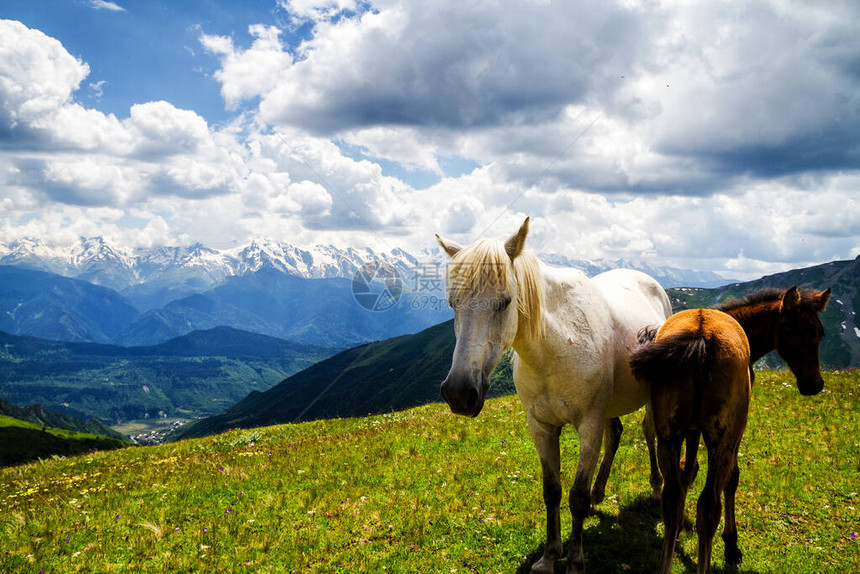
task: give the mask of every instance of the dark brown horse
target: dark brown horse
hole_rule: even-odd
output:
[[[722,305],[716,310],[697,310],[681,312],[670,318],[656,334],[655,342],[638,348],[631,356],[631,364],[637,376],[651,385],[651,397],[658,440],[658,461],[666,483],[663,492],[663,510],[665,533],[660,572],[669,572],[687,491],[697,472],[696,458],[700,435],[704,435],[708,453],[708,476],[697,508],[697,529],[699,533],[699,572],[709,572],[712,541],[719,522],[721,493],[725,493],[725,559],[730,563],[740,562],[742,555],[737,545],[734,500],[738,483],[737,450],[745,427],[753,375],[752,364],[775,348],[795,375],[800,392],[805,395],[816,395],[823,387],[818,358],[818,346],[823,334],[823,327],[818,317],[830,298],[830,289],[820,293],[799,290],[794,287],[786,291],[767,289],[752,295],[743,300]],[[684,464],[680,465],[680,446],[685,439],[688,444]]]
[[[665,531],[659,572],[670,573],[676,538],[682,522],[686,491],[693,478],[682,473],[693,473],[694,466],[681,468],[681,447],[691,432],[702,433],[708,450],[708,467],[707,480],[697,505],[697,529],[699,538],[698,573],[709,572],[712,541],[720,519],[722,494],[726,493],[726,531],[733,527],[733,513],[729,513],[728,500],[734,496],[738,476],[737,453],[746,424],[751,390],[749,343],[741,325],[724,312],[708,309],[696,309],[679,312],[669,318],[658,331],[654,342],[637,348],[631,355],[630,363],[635,375],[649,386],[657,440],[657,458],[664,481],[662,507]]]
[[[795,376],[800,393],[808,396],[818,394],[823,388],[824,383],[820,371],[818,346],[824,335],[824,328],[817,314],[824,312],[831,295],[831,288],[819,293],[811,290],[802,290],[795,286],[787,290],[769,288],[756,292],[741,300],[727,302],[715,307],[736,319],[742,326],[749,340],[751,351],[751,365],[770,352],[776,350]]]
[[[821,392],[824,384],[819,365],[819,344],[824,335],[824,330],[818,314],[824,311],[831,295],[831,288],[819,293],[806,289],[802,290],[795,286],[786,290],[766,288],[739,300],[730,300],[714,308],[728,314],[739,322],[747,335],[750,345],[750,367],[768,353],[776,350],[779,356],[785,360],[795,377],[799,392],[803,395],[811,396]],[[687,442],[687,453],[685,457],[685,467],[692,464],[690,476],[691,482],[697,471],[698,434],[692,433]],[[727,555],[736,555],[735,561],[739,562],[741,557],[735,538],[727,541]],[[645,436],[651,446],[653,439]],[[754,370],[750,378],[754,383]],[[646,435],[650,429],[646,426]]]

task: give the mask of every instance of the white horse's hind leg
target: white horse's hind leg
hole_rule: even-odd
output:
[[[591,507],[590,488],[599,456],[605,421],[601,413],[585,419],[578,428],[580,448],[579,458],[574,483],[569,496],[569,501],[572,518],[572,527],[567,570],[568,574],[578,574],[584,571],[585,560],[582,548],[582,535],[584,521]]]
[[[620,442],[620,438],[623,431],[623,426],[619,418],[608,419],[605,427],[603,444],[604,452],[603,458],[599,467],[595,481],[591,491],[591,503],[593,507],[604,501],[606,484],[611,471],[611,467]]]
[[[545,548],[543,557],[533,565],[531,570],[532,574],[553,573],[556,560],[562,555],[563,549],[561,537],[560,512],[560,505],[562,493],[560,474],[560,451],[559,440],[561,428],[545,425],[536,421],[529,414],[528,419],[528,427],[541,462],[543,483],[543,491],[546,508],[547,524],[546,529],[547,535]]]

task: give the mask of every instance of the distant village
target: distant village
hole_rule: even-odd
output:
[[[185,425],[188,421],[178,420],[167,426],[154,430],[148,432],[130,435],[131,440],[136,444],[144,446],[157,445],[164,443],[167,437],[181,427]]]

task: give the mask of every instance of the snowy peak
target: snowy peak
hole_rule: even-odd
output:
[[[109,264],[127,267],[132,266],[132,260],[125,252],[112,248],[100,237],[82,238],[77,244],[67,247],[57,247],[48,245],[39,239],[27,238],[20,238],[9,245],[6,253],[0,260],[4,264],[44,269],[61,274],[67,274],[59,271],[84,268],[92,264]]]
[[[139,248],[135,252],[136,265],[143,271],[152,271],[182,268],[199,268],[211,270],[224,270],[227,275],[232,267],[230,257],[218,251],[206,247],[199,243],[184,247],[171,247]]]
[[[265,269],[270,269],[287,273],[295,267],[295,258],[289,253],[290,247],[267,238],[254,239],[248,246],[238,251],[236,256],[238,260],[237,274],[242,274],[250,272],[255,272]]]
[[[71,267],[76,268],[84,268],[102,265],[107,265],[116,267],[133,268],[134,264],[134,260],[132,256],[122,251],[115,249],[106,243],[102,237],[97,237],[83,238],[82,236],[78,245],[72,247],[69,254],[68,261]]]
[[[7,253],[0,260],[1,264],[23,267],[32,269],[57,273],[64,268],[65,254],[58,250],[50,247],[41,240],[37,239],[24,237],[13,242],[7,246]]]
[[[395,250],[390,253],[377,253],[369,248],[361,249],[349,248],[345,250],[329,245],[317,245],[311,248],[302,248],[265,238],[255,240],[235,253],[237,263],[235,271],[237,275],[256,272],[265,269],[275,270],[284,273],[309,278],[323,278],[344,277],[351,278],[359,268],[366,264],[376,261],[385,261],[395,266],[401,272],[415,264],[415,259],[402,250]]]

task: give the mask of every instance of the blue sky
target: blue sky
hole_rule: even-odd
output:
[[[80,101],[108,113],[126,117],[132,104],[155,100],[166,100],[181,108],[194,110],[212,123],[228,121],[232,114],[227,113],[219,93],[219,84],[212,77],[218,62],[201,48],[199,37],[202,32],[232,36],[241,44],[251,43],[247,26],[259,22],[282,22],[286,14],[270,0],[256,0],[237,2],[208,0],[191,2],[173,1],[167,2],[155,1],[94,4],[86,0],[7,0],[0,10],[4,18],[18,20],[61,41],[70,54],[86,62],[92,71],[78,96]],[[104,82],[99,91],[88,86]]]
[[[25,235],[64,245],[95,234],[123,247],[204,243],[219,247],[242,244],[261,235],[298,244],[368,245],[377,249],[431,247],[435,231],[465,243],[482,235],[508,235],[526,215],[532,216],[532,248],[580,259],[645,259],[653,263],[715,271],[729,277],[745,278],[830,260],[852,258],[860,252],[860,142],[860,46],[854,25],[860,15],[857,3],[616,1],[464,3],[460,1],[257,0],[245,2],[143,2],[91,0],[7,0],[0,10],[0,248]]]

